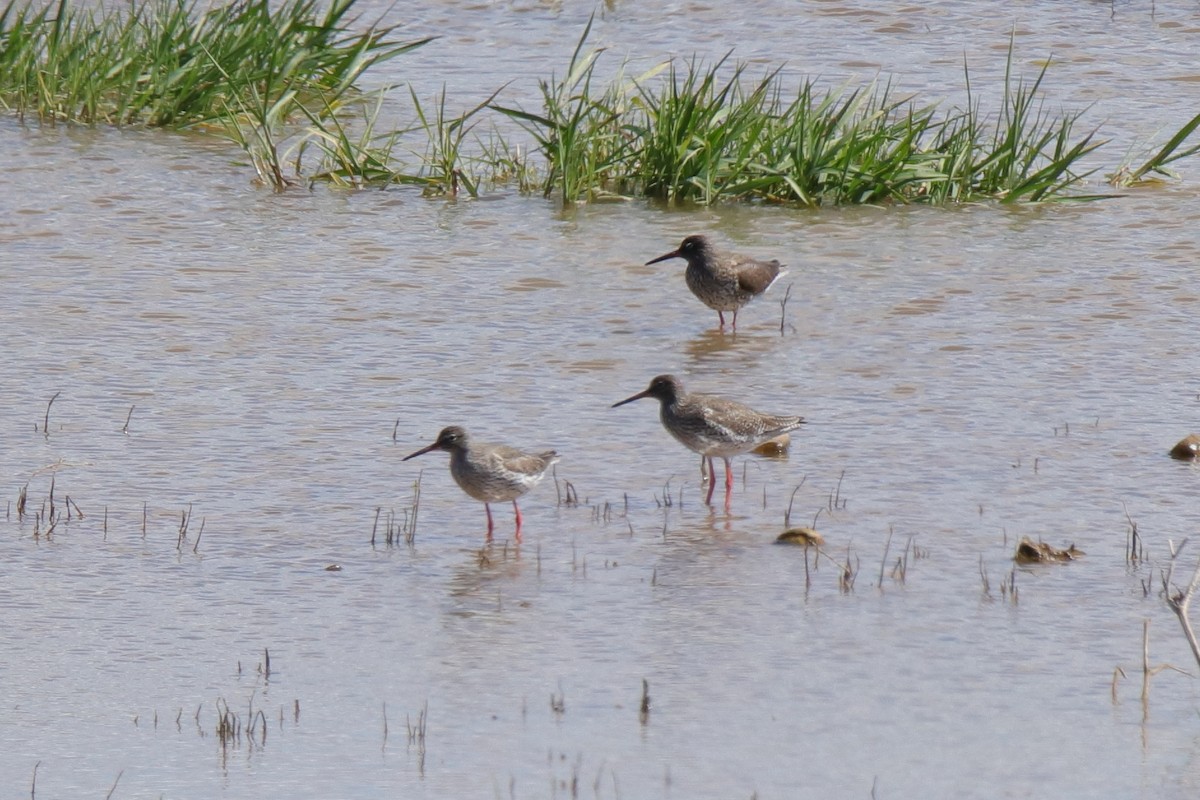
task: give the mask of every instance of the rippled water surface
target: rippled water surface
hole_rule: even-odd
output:
[[[1140,703],[1143,621],[1150,620],[1150,662],[1196,667],[1158,588],[1169,545],[1198,532],[1197,471],[1164,455],[1197,421],[1200,161],[1182,162],[1180,180],[1101,203],[1033,208],[668,210],[635,201],[559,210],[553,202],[499,191],[477,201],[427,200],[410,189],[268,193],[224,144],[201,136],[26,125],[0,119],[0,275],[4,280],[0,463],[6,517],[0,526],[1,782],[10,796],[113,797],[745,798],[1193,797],[1199,787],[1196,681],[1168,670],[1154,677],[1147,706]],[[616,60],[649,65],[667,56],[736,57],[837,83],[889,80],[930,100],[960,96],[964,55],[981,96],[998,97],[1011,35],[1023,75],[1052,55],[1047,101],[1102,126],[1104,168],[1115,168],[1128,145],[1159,140],[1196,113],[1198,11],[1194,3],[765,3],[604,4],[592,35]],[[438,42],[390,63],[373,79],[476,101],[511,79],[513,101],[535,102],[538,79],[563,68],[592,8],[585,4],[528,2],[373,9]],[[702,504],[697,458],[663,433],[653,401],[608,408],[669,370],[689,385],[809,419],[786,459],[740,458],[730,511]],[[511,445],[561,451],[558,473],[523,500],[525,543],[514,545],[510,507],[496,506],[497,542],[484,547],[484,511],[453,485],[440,452],[400,462],[451,423]],[[684,286],[681,261],[641,266],[692,232],[710,232],[723,246],[787,262],[791,273],[728,334]],[[1013,569],[1012,553],[1021,535],[1087,552],[1073,564]],[[790,506],[792,525],[817,522],[828,558],[774,543]],[[421,474],[420,516],[413,545],[384,543],[387,516],[404,517]],[[1126,562],[1130,519],[1143,538],[1147,563]],[[1200,548],[1189,544],[1181,571],[1189,575]],[[222,711],[236,733],[222,743]]]

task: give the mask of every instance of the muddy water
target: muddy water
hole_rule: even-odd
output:
[[[1150,620],[1151,661],[1189,667],[1189,651],[1157,592],[1168,545],[1197,531],[1196,470],[1163,454],[1197,422],[1197,166],[1183,163],[1184,181],[1097,205],[1030,208],[666,211],[639,203],[598,205],[560,214],[550,202],[502,194],[476,202],[428,201],[406,190],[272,194],[250,187],[248,170],[221,144],[177,135],[26,127],[0,122],[0,266],[4,280],[0,463],[7,515],[0,529],[0,642],[6,698],[0,714],[0,782],[45,797],[112,796],[760,797],[1195,796],[1195,686],[1172,671],[1156,676],[1147,708],[1139,702],[1142,621]],[[603,8],[596,35],[623,55],[649,62],[665,53],[738,54],[840,79],[880,71],[910,88],[954,94],[964,49],[994,83],[1014,27],[1023,53],[1055,53],[1051,90],[1064,104],[1091,103],[1111,138],[1133,142],[1186,120],[1196,64],[1182,55],[1200,23],[1190,5],[951,4],[944,7],[765,3],[739,21],[722,5],[650,10],[618,3]],[[439,44],[389,65],[396,75],[472,93],[561,68],[590,8],[440,4],[411,20],[415,33],[444,32]],[[661,431],[652,401],[608,409],[662,371],[769,410],[807,415],[788,459],[741,459],[730,511],[703,506],[696,459]],[[483,548],[484,512],[451,483],[443,454],[399,460],[456,422],[489,439],[560,450],[559,491],[570,481],[580,505],[561,504],[550,480],[524,499],[525,543],[512,546],[510,510],[497,507],[498,542]],[[791,267],[783,284],[740,315],[737,337],[715,332],[715,316],[685,291],[681,262],[639,266],[695,230]],[[847,592],[832,561],[773,544],[790,504],[793,524],[817,521],[831,557],[858,570]],[[419,473],[423,486],[414,545],[370,545],[377,509],[403,516]],[[1010,554],[1023,534],[1088,553],[1079,563],[1014,571]],[[28,485],[28,512],[50,505],[61,514],[69,494],[73,514],[53,529],[16,513],[17,491]],[[1127,510],[1144,539],[1149,564],[1126,564]],[[224,702],[243,732],[222,747],[217,718]],[[427,707],[424,746],[406,731]],[[650,714],[639,720],[642,680],[649,682]],[[908,547],[905,575],[891,568]]]

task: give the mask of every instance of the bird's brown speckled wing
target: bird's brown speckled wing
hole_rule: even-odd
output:
[[[505,469],[514,473],[532,476],[540,474],[546,469],[557,459],[557,453],[553,450],[537,454],[528,453],[509,447],[500,447],[495,450],[496,457],[500,458]]]
[[[742,290],[756,295],[764,293],[780,274],[781,266],[779,260],[772,260],[768,262],[753,260],[748,260],[744,263],[738,265],[737,270],[738,285]]]
[[[752,438],[759,433],[757,429],[757,414],[749,407],[739,402],[712,395],[692,395],[699,400],[698,411],[708,426],[721,432],[723,436],[732,440]]]
[[[779,416],[764,416],[763,421],[765,430],[764,433],[768,434],[772,437],[794,430],[805,423],[804,417],[800,416],[781,415]]]
[[[802,417],[769,415],[758,412],[741,403],[712,395],[703,395],[703,402],[699,405],[705,421],[710,427],[722,430],[730,439],[756,440],[765,436],[769,438],[794,429],[804,422]]]

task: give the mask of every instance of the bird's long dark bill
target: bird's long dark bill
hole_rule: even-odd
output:
[[[431,451],[440,448],[437,442],[434,443],[419,450],[403,458],[402,460],[408,460]]]
[[[622,405],[641,399],[651,396],[650,395],[648,390],[634,395],[612,405],[611,408],[615,408]]]
[[[666,260],[674,258],[681,257],[679,250],[677,249],[649,261],[644,265],[651,265]]]

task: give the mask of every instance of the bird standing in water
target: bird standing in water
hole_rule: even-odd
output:
[[[707,459],[710,484],[705,502],[711,504],[716,479],[713,467],[713,457],[721,457],[725,464],[726,508],[729,506],[733,482],[730,458],[748,452],[767,441],[797,428],[804,423],[803,417],[765,414],[754,410],[741,403],[709,394],[687,393],[679,379],[672,375],[660,375],[652,379],[647,389],[615,404],[613,408],[644,398],[654,398],[660,402],[660,419],[665,429],[682,444]]]
[[[692,293],[710,308],[718,311],[721,330],[725,326],[724,312],[732,312],[732,330],[736,331],[737,311],[756,297],[765,293],[778,278],[787,274],[778,260],[763,261],[736,254],[718,252],[707,237],[702,235],[692,235],[685,238],[677,249],[646,262],[648,266],[671,258],[684,258],[687,262],[685,280]]]
[[[435,442],[405,457],[405,461],[433,450],[444,450],[450,453],[450,471],[453,478],[463,491],[473,498],[484,503],[488,521],[487,540],[491,542],[494,526],[489,504],[493,502],[512,501],[515,513],[516,528],[515,539],[520,543],[522,519],[517,500],[541,481],[547,472],[560,458],[554,450],[533,454],[503,445],[473,442],[463,427],[449,426],[440,432]]]

